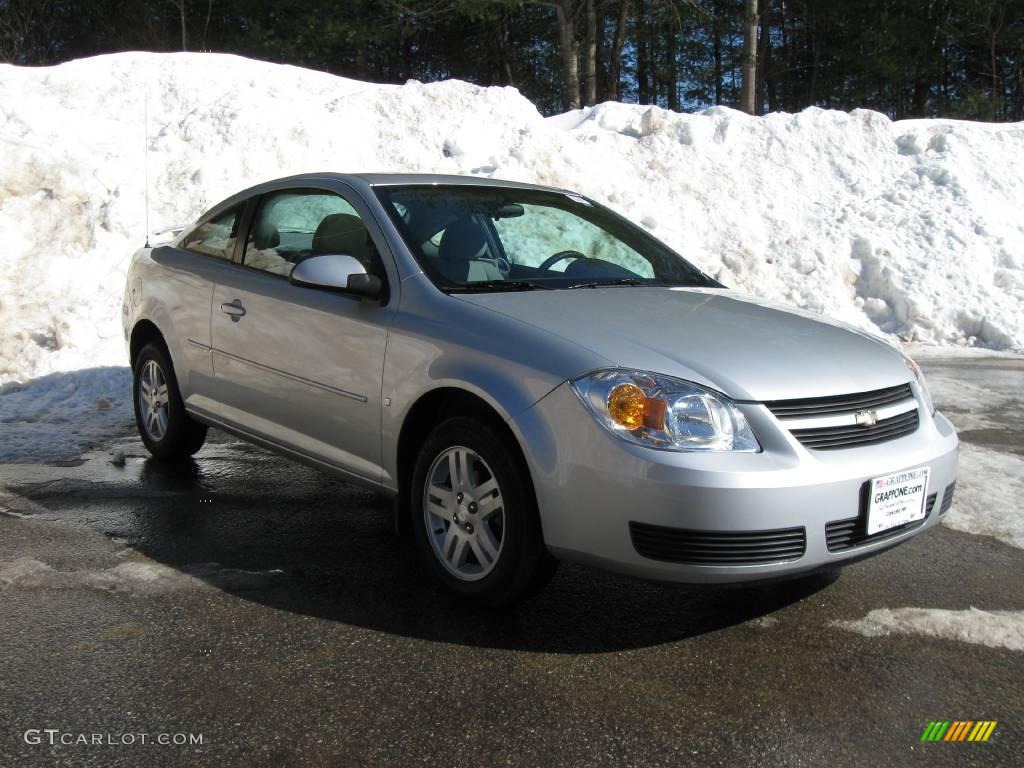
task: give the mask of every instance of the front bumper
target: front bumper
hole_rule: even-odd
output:
[[[755,454],[670,452],[631,445],[605,431],[584,408],[566,383],[510,422],[524,449],[536,489],[546,545],[556,557],[645,578],[688,583],[734,583],[785,577],[839,565],[885,550],[938,524],[944,496],[956,479],[959,443],[953,426],[940,413],[933,417],[919,410],[921,425],[913,434],[881,444],[834,451],[812,451],[799,444],[762,405],[740,405],[765,450]],[[923,466],[931,468],[927,494],[936,496],[924,523],[835,550],[835,524],[864,515],[863,487],[870,478]],[[702,564],[674,562],[640,554],[629,524],[646,532],[673,529],[698,538],[711,537],[711,550],[725,541],[748,542],[762,534],[803,529],[806,542],[796,557],[790,548],[783,559],[753,564]],[[833,550],[828,549],[827,527],[832,536]],[[649,555],[653,548],[639,543]]]

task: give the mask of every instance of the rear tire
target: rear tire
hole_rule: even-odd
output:
[[[143,347],[136,359],[133,374],[133,398],[137,428],[144,445],[155,458],[163,460],[179,460],[188,458],[198,451],[204,443],[207,435],[207,427],[193,420],[186,412],[166,348],[161,343],[151,342]]]
[[[504,606],[539,590],[554,574],[557,564],[544,545],[536,502],[524,464],[501,436],[485,422],[463,417],[452,417],[439,424],[427,438],[415,463],[408,502],[416,549],[422,563],[442,585],[468,602],[489,607]]]

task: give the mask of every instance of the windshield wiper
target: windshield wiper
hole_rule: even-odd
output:
[[[623,285],[633,286],[648,285],[664,285],[664,281],[654,281],[646,279],[636,278],[616,278],[608,280],[586,282],[570,285],[569,289],[592,288]]]
[[[453,293],[492,292],[542,290],[551,290],[551,288],[538,282],[525,280],[488,280],[471,282],[445,288],[446,292]]]

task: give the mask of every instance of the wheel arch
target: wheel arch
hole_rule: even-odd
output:
[[[141,319],[136,323],[132,329],[129,342],[129,359],[131,368],[133,369],[139,353],[145,345],[153,341],[159,341],[167,350],[167,343],[163,335],[155,323],[147,319]]]
[[[445,420],[454,416],[464,416],[480,419],[493,428],[510,450],[528,484],[526,491],[535,502],[537,498],[529,466],[521,443],[506,419],[495,406],[479,395],[465,388],[448,385],[430,390],[419,397],[408,410],[402,423],[396,446],[396,461],[398,493],[396,499],[395,522],[397,531],[401,534],[408,534],[409,522],[408,512],[413,469],[420,446],[433,429]]]

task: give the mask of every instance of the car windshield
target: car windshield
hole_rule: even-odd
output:
[[[607,209],[580,196],[569,193],[490,187],[429,185],[421,186],[376,187],[375,191],[426,274],[444,291],[465,292],[590,288],[609,286],[670,285],[701,287],[722,286],[640,228]]]

